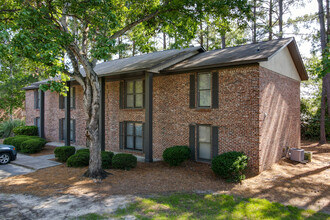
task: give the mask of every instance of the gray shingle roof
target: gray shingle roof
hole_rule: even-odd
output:
[[[255,63],[263,61],[266,61],[274,55],[284,47],[288,46],[290,52],[292,56],[299,73],[302,79],[308,79],[306,71],[303,64],[296,44],[294,38],[287,38],[283,39],[279,39],[251,44],[244,45],[235,47],[229,47],[227,48],[204,52],[197,55],[164,70],[164,72],[180,72],[185,71],[202,69],[209,68],[213,68],[225,66],[229,66],[243,64]]]
[[[110,75],[115,75],[133,72],[147,71],[156,67],[164,64],[171,60],[181,57],[187,54],[199,51],[201,52],[205,50],[201,47],[189,47],[181,50],[175,49],[156,52],[127,58],[113,60],[97,64],[94,70],[99,76]],[[82,71],[84,75],[84,71],[82,70]],[[196,54],[191,54],[194,55]]]

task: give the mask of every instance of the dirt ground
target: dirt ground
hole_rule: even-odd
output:
[[[129,171],[115,170],[106,170],[111,173],[102,183],[97,183],[92,180],[82,176],[87,168],[69,168],[63,165],[40,170],[29,174],[11,177],[0,180],[0,192],[5,193],[15,193],[30,194],[40,196],[50,196],[67,194],[79,196],[89,195],[95,197],[107,197],[111,195],[146,195],[156,193],[185,192],[207,192],[228,193],[246,197],[252,197],[265,198],[269,200],[306,208],[325,211],[330,213],[330,144],[319,146],[316,143],[309,142],[302,144],[302,148],[313,152],[313,162],[306,164],[295,163],[285,159],[276,164],[269,170],[263,172],[257,176],[248,178],[241,184],[228,183],[215,176],[211,170],[209,164],[197,163],[189,161],[178,167],[170,167],[162,162],[158,162],[150,164],[142,163],[138,163],[137,167]]]
[[[37,153],[31,154],[27,154],[30,156],[41,156],[45,155],[54,154],[54,151],[56,147],[50,146],[45,146],[43,150]]]

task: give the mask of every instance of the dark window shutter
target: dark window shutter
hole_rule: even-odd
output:
[[[212,129],[212,157],[216,157],[218,154],[218,132],[219,128],[215,126],[213,126]]]
[[[75,96],[76,98],[75,91],[75,87],[71,87],[72,91],[71,101],[70,105],[71,103],[71,108],[73,109],[77,108],[76,107],[75,99],[76,101]]]
[[[59,95],[59,109],[64,109],[64,95],[63,97],[60,93]]]
[[[144,145],[144,137],[145,129],[144,131],[145,127],[145,123],[142,123],[142,152],[145,152]]]
[[[122,149],[123,149],[124,132],[124,122],[120,122],[119,125],[119,148]]]
[[[195,156],[196,140],[195,134],[196,132],[195,133],[196,126],[194,125],[189,125],[189,146],[191,150],[191,159],[194,160],[195,160]]]
[[[63,120],[61,119],[59,119],[59,140],[63,140]]]
[[[38,107],[38,90],[34,90],[34,108],[37,109]]]
[[[142,108],[144,108],[145,104],[145,80],[143,80],[143,104]]]
[[[195,108],[195,99],[196,101],[195,92],[196,94],[195,89],[195,75],[193,74],[191,75],[190,76],[190,91],[189,95],[191,97],[188,99],[190,99],[189,103],[190,101],[189,106],[191,108]]]
[[[72,119],[72,128],[71,128],[73,133],[72,142],[75,142],[76,140],[76,120],[74,119]]]
[[[219,76],[218,72],[213,72],[212,77],[212,108],[218,108],[219,106]]]
[[[124,100],[125,102],[124,97],[124,82],[122,81],[120,82],[119,95],[119,105],[120,109],[123,109],[124,107]]]

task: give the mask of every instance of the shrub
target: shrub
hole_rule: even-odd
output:
[[[137,158],[131,154],[120,153],[115,155],[114,155],[112,159],[112,167],[118,169],[130,170],[132,168],[136,167],[137,163]]]
[[[84,167],[89,165],[89,153],[83,152],[79,152],[81,153],[77,153],[71,156],[67,159],[67,166],[70,167]]]
[[[185,146],[176,146],[168,148],[163,152],[163,160],[171,166],[177,166],[186,160],[190,158],[191,154],[191,151],[189,147]]]
[[[110,168],[112,163],[112,159],[114,155],[114,153],[112,152],[103,151],[101,152],[102,162],[102,168],[104,169],[108,169]]]
[[[229,180],[227,181],[239,182],[245,179],[245,175],[243,173],[247,166],[248,158],[244,153],[240,152],[233,151],[231,152],[224,153],[215,157],[212,161],[212,168],[213,172],[223,178]]]
[[[59,161],[66,162],[69,157],[75,154],[75,147],[69,146],[61,146],[63,147],[59,147],[55,148],[54,152],[55,156]]]
[[[35,153],[40,152],[43,148],[46,142],[40,139],[33,138],[29,138],[23,142],[20,147],[21,152],[26,153]]]
[[[12,144],[14,139],[16,138],[14,137],[7,137],[9,138],[5,138],[3,142],[3,144],[10,145],[14,145]]]
[[[84,149],[80,149],[76,151],[76,155],[78,153],[82,153],[82,152],[90,154],[88,153],[90,153],[89,149],[85,149],[87,148]]]
[[[4,140],[4,144],[8,144],[14,146],[15,146],[16,150],[19,151],[21,150],[21,146],[23,142],[30,139],[28,136],[14,136],[16,137],[11,137],[7,138]]]
[[[20,126],[15,128],[14,127],[13,131],[15,135],[20,135],[37,136],[38,134],[38,127],[36,126]]]
[[[22,126],[26,123],[22,120],[16,119],[12,120],[8,120],[4,121],[0,124],[0,138],[6,138],[12,136],[13,136],[13,129],[20,126]]]

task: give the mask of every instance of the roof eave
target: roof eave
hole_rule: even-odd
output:
[[[306,70],[297,45],[295,39],[293,39],[287,46],[288,48],[295,65],[302,81],[310,79],[309,78]]]

